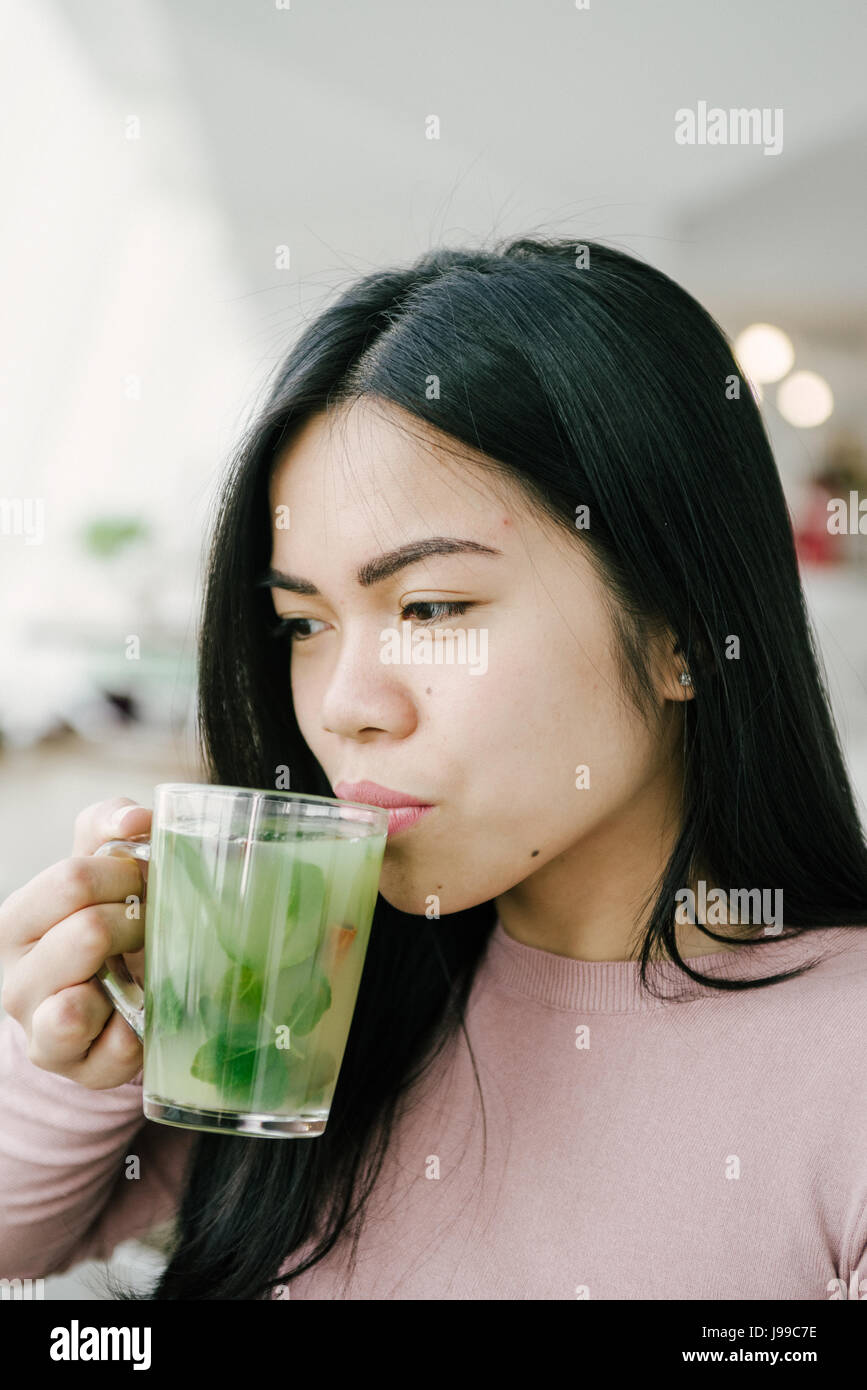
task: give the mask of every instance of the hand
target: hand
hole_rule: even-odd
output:
[[[79,813],[74,825],[73,856],[51,865],[8,896],[0,905],[0,961],[4,974],[0,1004],[25,1030],[31,1063],[95,1090],[112,1088],[130,1080],[143,1066],[143,1045],[93,977],[110,956],[123,955],[133,974],[142,977],[144,949],[144,911],[136,919],[127,917],[126,896],[134,894],[142,901],[146,881],[141,860],[111,855],[94,857],[94,851],[108,840],[148,834],[153,812],[127,798],[119,797],[90,805]],[[112,816],[128,808],[121,824],[113,823]]]

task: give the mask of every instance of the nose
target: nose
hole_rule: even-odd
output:
[[[347,634],[328,676],[322,699],[320,717],[323,730],[342,737],[354,738],[383,732],[397,738],[407,737],[416,726],[418,714],[413,684],[407,675],[414,669],[380,661],[383,645],[380,639],[381,627],[359,631],[353,638]]]

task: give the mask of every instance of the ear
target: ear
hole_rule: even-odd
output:
[[[691,671],[682,652],[680,644],[670,631],[666,629],[660,632],[654,640],[654,650],[653,657],[656,687],[660,699],[681,702],[694,698],[694,682]],[[682,681],[681,676],[688,676],[690,680]]]

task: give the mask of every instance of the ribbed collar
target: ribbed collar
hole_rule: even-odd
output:
[[[594,961],[578,960],[526,945],[507,935],[498,917],[489,941],[483,966],[490,983],[552,1007],[589,1012],[642,1012],[666,1006],[669,996],[686,994],[690,998],[723,997],[723,991],[691,980],[672,962],[661,962],[648,968],[648,980],[668,997],[660,998],[649,993],[641,984],[637,960]],[[786,940],[770,938],[771,943],[687,958],[688,966],[710,977],[740,978],[761,977],[788,970],[811,959],[843,949],[853,941],[853,928],[811,928],[799,937]]]

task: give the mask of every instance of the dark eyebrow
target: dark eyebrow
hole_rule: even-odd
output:
[[[443,537],[432,537],[412,542],[367,561],[357,571],[356,578],[359,585],[366,588],[380,582],[402,569],[432,555],[468,552],[501,556],[501,551],[474,541]],[[270,567],[257,581],[255,587],[275,587],[310,596],[320,596],[318,589],[309,581]]]

